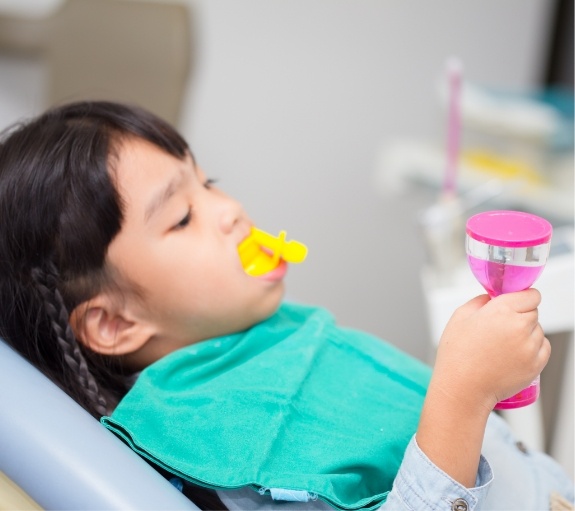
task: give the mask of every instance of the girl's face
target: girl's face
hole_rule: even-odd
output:
[[[147,364],[180,347],[213,337],[243,330],[273,314],[279,305],[284,293],[283,275],[277,273],[272,279],[250,277],[243,271],[237,251],[239,243],[250,234],[252,223],[241,204],[214,187],[189,156],[184,160],[177,159],[148,142],[138,139],[128,139],[123,143],[115,169],[114,180],[124,203],[124,221],[120,232],[109,246],[108,261],[127,281],[136,285],[139,297],[127,297],[137,309],[141,320],[153,325],[153,335],[149,343]]]

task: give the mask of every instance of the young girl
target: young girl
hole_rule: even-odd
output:
[[[167,124],[142,109],[106,102],[83,102],[57,108],[6,133],[0,147],[0,261],[0,335],[95,417],[100,419],[169,477],[177,475],[185,493],[204,509],[271,509],[279,504],[273,498],[306,501],[280,504],[287,509],[372,509],[392,510],[547,509],[573,501],[573,483],[547,455],[519,448],[501,419],[491,413],[495,403],[521,390],[539,374],[549,358],[550,346],[537,320],[539,293],[533,289],[494,298],[479,296],[456,310],[441,339],[433,376],[424,365],[367,334],[338,328],[324,310],[282,303],[286,262],[261,277],[252,277],[243,270],[237,250],[254,225],[240,204],[219,190],[196,163],[185,141]]]

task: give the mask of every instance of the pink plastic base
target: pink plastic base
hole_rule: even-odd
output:
[[[494,409],[499,410],[511,409],[523,407],[534,403],[538,398],[540,391],[540,387],[539,378],[530,385],[515,395],[496,404]]]
[[[524,267],[485,261],[472,256],[468,256],[469,265],[474,275],[481,285],[486,289],[490,296],[494,297],[504,293],[521,291],[530,287],[537,279],[544,269],[544,265],[533,267]]]

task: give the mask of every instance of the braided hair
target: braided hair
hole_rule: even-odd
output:
[[[0,141],[0,272],[0,336],[97,418],[111,411],[128,389],[128,380],[117,358],[93,353],[76,339],[69,322],[69,314],[79,305],[114,283],[114,277],[105,257],[109,244],[120,230],[122,222],[122,201],[113,184],[111,174],[121,142],[130,136],[147,140],[174,156],[184,158],[188,150],[186,142],[172,127],[152,114],[139,108],[108,102],[79,102],[55,108],[36,118],[6,131]]]
[[[143,109],[110,102],[99,101],[73,103],[52,109],[37,118],[7,130],[0,138],[0,321],[0,336],[32,363],[96,418],[109,414],[129,389],[132,378],[126,373],[116,357],[101,355],[90,350],[76,339],[69,322],[69,316],[75,308],[104,290],[119,287],[114,270],[105,264],[108,246],[121,229],[123,217],[121,199],[112,181],[117,154],[123,140],[134,137],[149,141],[176,158],[184,159],[189,150],[186,142],[169,124]],[[202,509],[227,509],[214,491],[186,484],[183,492]]]

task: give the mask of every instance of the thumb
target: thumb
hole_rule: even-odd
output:
[[[480,309],[488,303],[491,300],[488,294],[483,294],[475,297],[470,300],[457,308],[454,314],[460,319],[463,319],[471,316]]]

